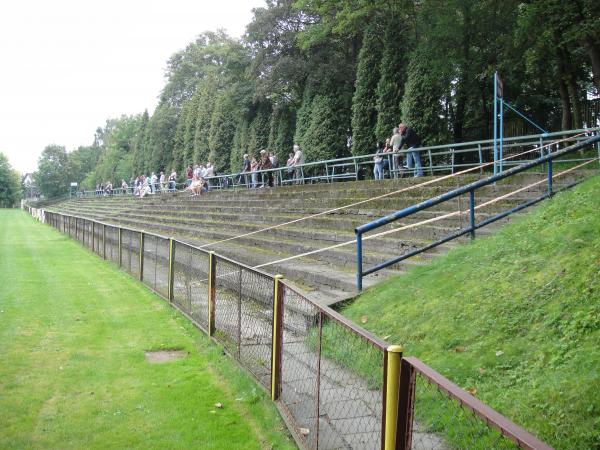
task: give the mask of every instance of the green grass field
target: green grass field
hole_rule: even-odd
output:
[[[86,448],[275,449],[296,448],[276,410],[264,392],[209,340],[185,319],[142,285],[68,238],[47,226],[37,223],[24,212],[13,210],[0,210],[0,337],[2,359],[0,365],[0,449],[34,448],[77,449]],[[166,348],[184,349],[190,354],[184,359],[161,364],[150,364],[145,359],[143,351]]]
[[[600,177],[596,176],[574,189],[558,195],[525,217],[505,226],[492,236],[458,247],[445,256],[372,288],[344,309],[342,313],[389,342],[403,345],[407,354],[416,356],[465,389],[475,389],[479,398],[558,449],[600,449]]]

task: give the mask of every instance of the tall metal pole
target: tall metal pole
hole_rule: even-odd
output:
[[[497,139],[497,112],[498,114],[497,107],[497,71],[494,74],[494,110],[493,115],[494,119],[493,130],[494,137],[493,138],[493,155],[494,159],[493,170],[493,174],[496,175],[497,173],[497,162],[498,158]]]
[[[504,101],[503,103],[503,98],[502,96],[499,100],[500,110],[500,120],[499,118],[500,123],[499,128],[500,140],[499,161],[499,172],[501,173],[503,170],[503,107]]]

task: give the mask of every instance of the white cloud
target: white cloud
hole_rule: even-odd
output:
[[[0,8],[0,150],[7,155],[13,167],[22,172],[34,171],[39,155],[45,146],[53,143],[66,146],[68,150],[91,143],[96,128],[103,125],[107,118],[153,110],[164,81],[164,69],[169,56],[184,47],[203,31],[224,28],[231,36],[240,36],[251,19],[251,8],[264,6],[264,0],[196,0],[144,1],[108,0],[101,2],[66,0],[42,1],[24,0],[17,2],[3,2]]]

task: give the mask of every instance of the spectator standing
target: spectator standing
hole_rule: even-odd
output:
[[[122,194],[126,194],[128,189],[128,185],[124,179],[122,179],[121,187],[122,191]]]
[[[152,171],[151,177],[151,181],[150,188],[151,186],[151,191],[153,194],[156,193],[156,185],[158,181],[158,178],[154,171],[153,173]]]
[[[251,164],[250,165],[251,169],[252,187],[255,188],[257,187],[258,179],[258,174],[259,164],[254,156],[251,160]]]
[[[394,154],[395,165],[398,170],[401,170],[403,166],[402,163],[402,157],[400,152],[402,137],[397,126],[392,131],[393,135],[390,139],[390,145]]]
[[[293,147],[294,153],[294,164],[295,169],[294,173],[296,182],[299,183],[303,183],[303,170],[302,166],[304,163],[304,157],[303,153],[300,148],[296,143]]]
[[[404,145],[406,145],[408,150],[407,157],[407,169],[414,169],[414,177],[422,177],[423,173],[419,151],[413,150],[418,148],[421,144],[417,135],[413,129],[402,123],[398,126],[401,136],[400,148]]]
[[[176,184],[177,174],[174,168],[168,179],[169,184],[168,182],[169,190],[170,192],[174,192],[176,188]]]
[[[266,184],[268,187],[273,187],[273,172],[269,169],[272,169],[272,164],[268,153],[264,149],[260,151],[261,158],[260,165],[260,170],[269,170],[269,172],[263,173],[263,183],[261,187],[265,187]],[[265,176],[267,179],[267,183],[264,182]]]
[[[186,182],[187,186],[190,186],[192,184],[193,176],[193,170],[191,165],[188,165],[187,169],[186,170]]]
[[[287,180],[292,181],[294,177],[294,153],[292,152],[293,153],[289,153],[287,163],[286,161],[287,173]]]
[[[160,173],[159,184],[161,192],[165,190],[165,176],[164,171],[161,171]]]
[[[242,177],[242,173],[243,175],[244,180],[244,184],[249,187],[248,177],[247,173],[251,173],[251,162],[249,158],[248,154],[244,154],[243,157],[242,168],[242,172],[238,178],[237,183],[237,184],[241,184]]]
[[[374,164],[374,178],[375,180],[379,180],[383,179],[383,149],[380,143],[378,143],[376,153],[374,157],[373,156]]]

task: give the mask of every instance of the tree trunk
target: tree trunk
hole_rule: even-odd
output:
[[[600,48],[598,44],[592,40],[592,38],[588,36],[586,39],[586,49],[591,62],[593,75],[593,79],[596,89],[600,94]]]
[[[561,126],[562,130],[567,130],[571,129],[571,118],[570,103],[569,99],[568,90],[563,78],[560,75],[558,79],[559,86],[559,90],[561,99],[562,107],[562,115]]]

